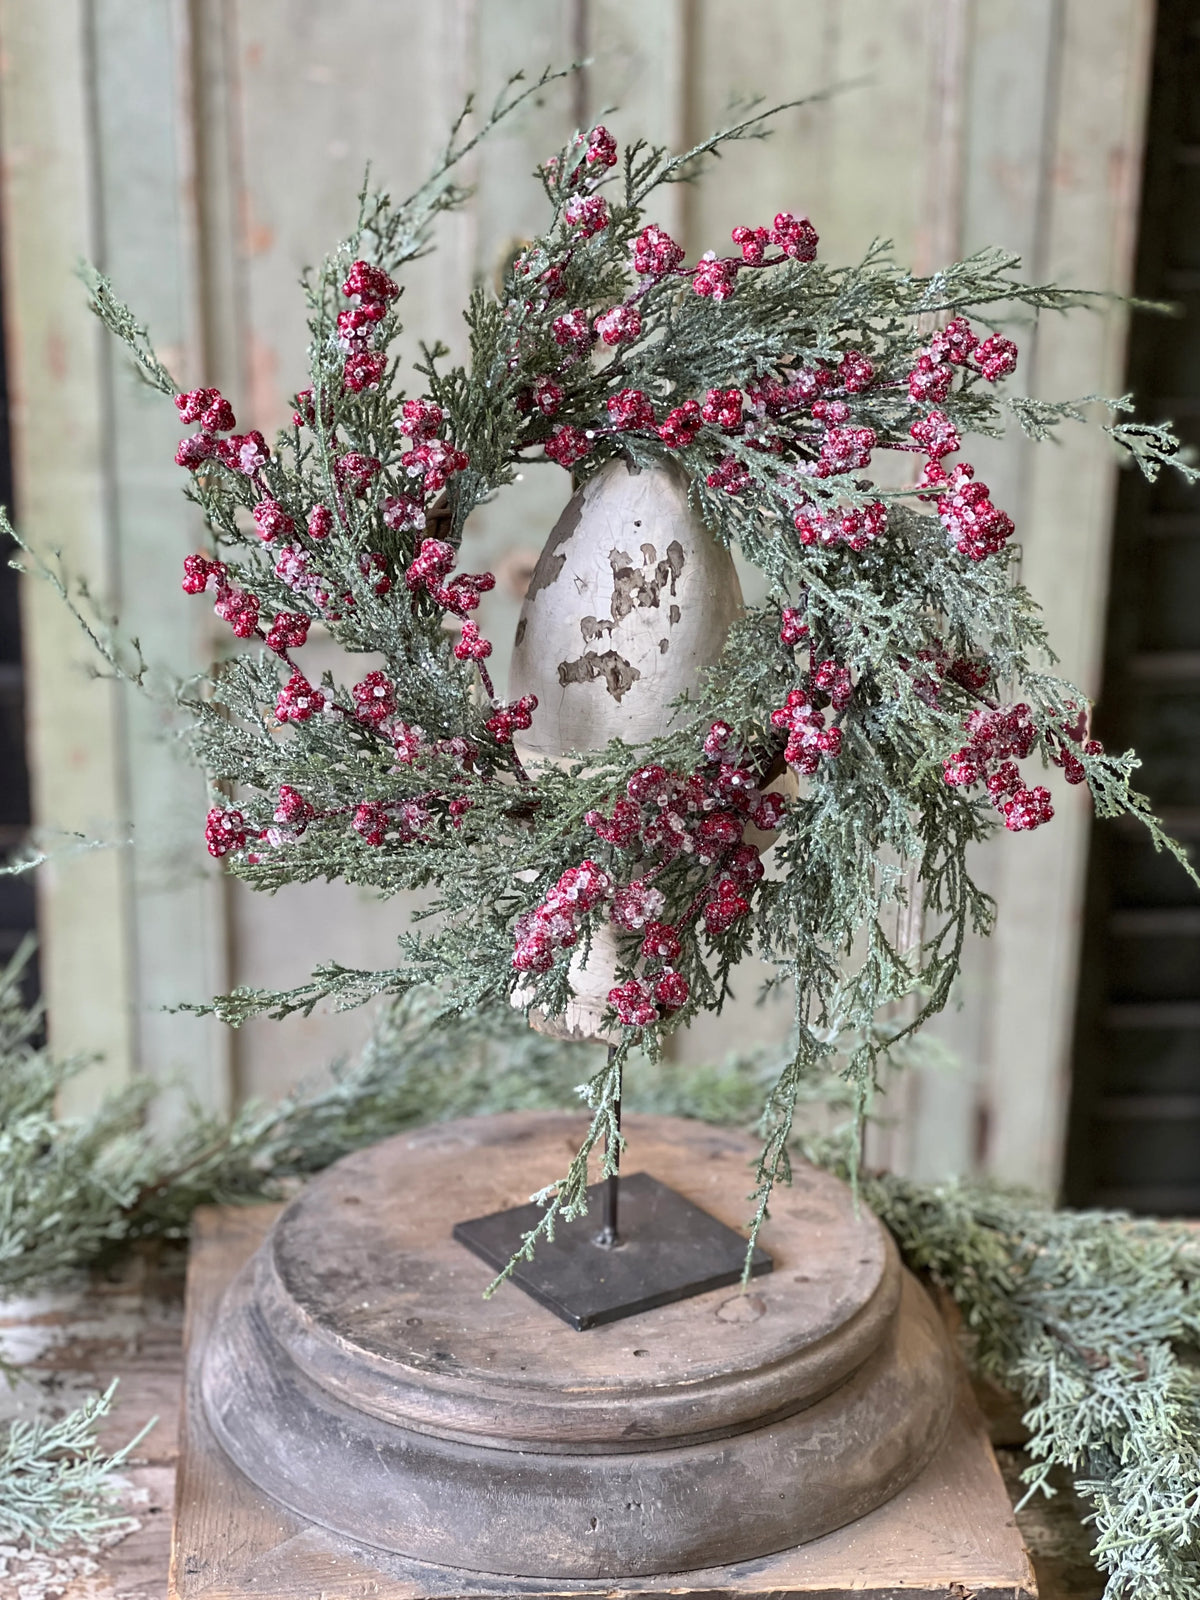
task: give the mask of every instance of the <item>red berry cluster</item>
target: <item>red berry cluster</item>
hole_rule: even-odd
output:
[[[518,970],[539,973],[549,970],[557,950],[577,942],[575,916],[610,900],[609,921],[624,932],[640,934],[638,958],[649,970],[614,987],[607,996],[622,1024],[643,1027],[685,1004],[691,991],[686,978],[674,968],[682,953],[686,930],[699,922],[710,937],[719,937],[749,912],[751,888],[763,871],[757,850],[742,841],[748,824],[769,832],[780,826],[785,806],[780,796],[761,792],[755,772],[731,745],[732,731],[726,723],[713,723],[704,742],[705,761],[691,774],[674,773],[655,763],[632,774],[610,817],[593,810],[584,818],[598,838],[637,862],[637,875],[619,887],[591,861],[581,864],[592,891],[564,917],[562,884],[574,890],[577,880],[567,873],[539,908],[519,920],[513,964]],[[675,862],[700,875],[685,911],[672,923],[661,919],[667,899],[655,880]]]
[[[611,898],[614,888],[612,876],[591,860],[584,860],[580,865],[566,870],[536,908],[519,918],[515,928],[515,944],[512,965],[517,971],[539,975],[549,970],[558,950],[575,946],[579,937],[578,919],[593,911],[602,901]]]
[[[1028,705],[1021,703],[1009,706],[984,706],[971,712],[966,722],[967,744],[943,762],[945,782],[952,787],[970,787],[982,781],[1009,831],[1027,831],[1051,820],[1054,814],[1049,793],[1043,786],[1024,787],[1016,763],[1030,756],[1038,738]],[[1103,754],[1102,742],[1086,737],[1086,710],[1073,721],[1049,732],[1050,758],[1072,785],[1086,780],[1086,766],[1073,746],[1081,748],[1084,755],[1095,757]]]

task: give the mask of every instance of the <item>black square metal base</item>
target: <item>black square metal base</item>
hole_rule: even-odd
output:
[[[747,1241],[734,1230],[646,1172],[620,1178],[620,1240],[614,1247],[599,1242],[605,1181],[589,1186],[589,1213],[568,1223],[557,1224],[555,1239],[539,1241],[532,1261],[519,1262],[510,1280],[577,1330],[584,1330],[741,1281]],[[452,1236],[495,1269],[503,1270],[542,1215],[542,1207],[531,1203],[456,1224]],[[756,1246],[751,1260],[750,1275],[757,1276],[773,1270],[771,1256]]]

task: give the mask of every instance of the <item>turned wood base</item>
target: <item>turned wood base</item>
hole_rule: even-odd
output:
[[[580,1124],[571,1116],[517,1115],[441,1125],[389,1141],[330,1168],[281,1214],[268,1238],[259,1212],[211,1211],[198,1219],[189,1289],[188,1399],[173,1559],[174,1594],[437,1596],[605,1592],[616,1579],[630,1595],[696,1587],[732,1593],[943,1593],[957,1581],[979,1596],[1032,1594],[1032,1580],[1000,1480],[939,1320],[877,1223],[829,1176],[804,1167],[780,1196],[764,1238],[776,1270],[743,1292],[726,1288],[581,1334],[508,1285],[485,1303],[488,1268],[451,1239],[444,1197],[456,1189],[467,1215],[516,1203],[563,1166]],[[739,1137],[671,1118],[630,1118],[631,1158],[731,1225],[745,1214],[751,1145]]]

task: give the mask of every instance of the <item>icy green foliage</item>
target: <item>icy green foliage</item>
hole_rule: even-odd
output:
[[[433,179],[403,203],[364,188],[356,231],[306,282],[311,386],[276,444],[202,433],[185,442],[189,488],[212,537],[195,582],[211,581],[226,621],[243,607],[233,653],[181,696],[192,749],[214,784],[209,846],[255,889],[335,876],[382,892],[429,890],[427,929],[405,930],[394,967],[363,972],[328,963],[289,991],[236,990],[211,1004],[230,1023],[437,985],[465,1012],[512,995],[554,1012],[568,994],[566,940],[542,964],[514,971],[514,942],[563,872],[592,859],[620,884],[649,870],[682,950],[672,964],[688,995],[627,1035],[654,1056],[662,1034],[724,1004],[731,973],[750,952],[764,956],[795,995],[797,1050],[768,1096],[758,1214],[785,1166],[799,1085],[837,1061],[865,1106],[884,1054],[947,1002],[967,931],[990,928],[992,905],[967,871],[968,849],[1004,821],[1016,831],[1048,819],[1049,795],[1024,772],[986,793],[987,764],[948,781],[946,765],[991,714],[1021,721],[1021,758],[1055,764],[1090,788],[1100,816],[1130,812],[1187,865],[1130,784],[1136,757],[1106,754],[1088,737],[1085,699],[1057,677],[1034,601],[1013,578],[1007,521],[963,462],[948,473],[942,460],[1013,421],[1037,441],[1106,407],[1118,418],[1107,431],[1149,477],[1179,460],[1171,430],[1125,420],[1129,401],[1027,399],[997,386],[1013,363],[993,338],[994,366],[969,352],[997,319],[1064,312],[1090,297],[1020,278],[1017,258],[988,249],[924,278],[896,263],[883,243],[844,268],[813,258],[817,236],[786,215],[762,234],[758,259],[706,258],[692,266],[651,223],[657,189],[691,174],[728,141],[761,136],[771,113],[757,112],[681,156],[638,142],[618,153],[601,129],[577,137],[541,168],[547,226],[513,258],[499,291],[479,284],[465,309],[470,359],[458,367],[432,342],[417,368],[424,423],[406,416],[401,376],[385,359],[404,303],[395,280],[428,243],[435,216],[464,198],[450,175],[471,144],[457,128]],[[764,572],[768,598],[741,620],[671,736],[636,751],[615,743],[568,771],[525,772],[482,662],[455,656],[453,630],[471,608],[413,565],[431,532],[456,549],[470,513],[525,466],[557,460],[584,478],[617,454],[639,467],[681,466],[698,514]],[[728,758],[762,788],[790,764],[802,779],[784,814],[770,879],[743,885],[750,911],[715,929],[702,913],[734,847],[713,858],[601,842],[586,816],[612,813],[635,769],[653,761],[717,795],[719,761],[700,749],[714,720],[729,725]],[[277,612],[325,629],[345,652],[384,659],[379,717],[363,712],[368,684],[304,680],[302,645],[262,648]],[[101,277],[91,277],[92,304],[154,386],[174,389],[143,330]],[[867,476],[873,454],[929,450],[922,486],[883,491]],[[590,1081],[594,1141],[611,1120],[621,1057]],[[795,697],[825,742],[810,758],[779,724]],[[924,932],[911,949],[896,940],[897,908],[919,899]],[[567,1216],[581,1201],[579,1161],[552,1201]],[[534,91],[511,85],[476,138]],[[609,911],[607,901],[578,918],[579,951]],[[651,970],[630,935],[622,980]],[[619,421],[629,390],[638,392],[651,420]],[[841,701],[818,682],[819,665],[845,675]],[[785,607],[804,632],[801,649],[780,639]],[[736,422],[712,409],[723,390],[736,397]],[[328,522],[318,537],[305,530],[314,505]],[[956,442],[928,443],[934,423]]]
[[[1180,1225],[1132,1220],[1124,1214],[1055,1211],[1028,1197],[964,1183],[924,1186],[886,1174],[863,1179],[864,1198],[894,1233],[909,1264],[949,1290],[962,1311],[976,1367],[1022,1399],[1033,1464],[1024,1474],[1031,1491],[1051,1492],[1051,1471],[1063,1467],[1090,1510],[1097,1537],[1093,1555],[1107,1576],[1106,1600],[1194,1600],[1200,1592],[1200,1244],[1194,1231]]]
[[[1193,1600],[1200,1587],[1197,1528],[1200,1475],[1200,1249],[1187,1229],[1110,1214],[1055,1212],[1032,1198],[954,1182],[932,1186],[870,1173],[862,1178],[864,1198],[891,1229],[908,1264],[950,1292],[962,1311],[970,1357],[980,1371],[1023,1399],[1030,1436],[1030,1491],[1046,1487],[1051,1468],[1064,1468],[1094,1510],[1098,1558],[1108,1575],[1107,1600]],[[139,1101],[128,1096],[79,1123],[55,1118],[52,1096],[71,1068],[32,1048],[37,1020],[21,1011],[12,968],[0,978],[0,1121],[19,1125],[23,1135],[4,1148],[6,1206],[0,1292],[27,1288],[88,1263],[122,1239],[182,1233],[197,1202],[284,1196],[296,1179],[365,1144],[424,1120],[488,1110],[563,1106],[581,1072],[604,1070],[602,1053],[542,1039],[505,1006],[463,1016],[426,992],[414,993],[386,1013],[363,1057],[326,1087],[295,1095],[275,1109],[249,1108],[227,1123],[200,1121],[170,1149],[155,1153],[141,1134]],[[23,1425],[0,1437],[0,1534],[51,1544],[101,1531],[111,1511],[112,1472],[127,1452],[107,1461],[94,1447],[93,1430],[112,1392],[57,1424]],[[629,1080],[628,1103],[636,1109],[695,1114],[724,1125],[751,1126],[780,1067],[766,1058],[749,1058],[691,1069],[639,1061]],[[854,1097],[833,1071],[799,1086],[803,1098],[846,1117]],[[804,1153],[846,1174],[845,1142],[835,1137]],[[58,1150],[105,1177],[71,1182]]]
[[[140,1435],[114,1454],[103,1453],[96,1442],[96,1425],[109,1413],[116,1388],[115,1380],[103,1394],[92,1397],[59,1421],[14,1421],[0,1440],[0,1540],[26,1539],[35,1547],[55,1548],[72,1540],[88,1541],[129,1521],[112,1508],[117,1489],[113,1477],[141,1439]]]

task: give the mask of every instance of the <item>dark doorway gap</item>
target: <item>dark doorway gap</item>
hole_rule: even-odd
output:
[[[1108,1205],[1161,1214],[1200,1215],[1200,895],[1175,860],[1155,852],[1146,831],[1134,824],[1101,822],[1094,827],[1090,846],[1064,1198],[1073,1205]],[[1145,763],[1135,778],[1175,835],[1200,853],[1200,493],[1172,473],[1151,486],[1131,470],[1122,474],[1116,506],[1105,666],[1095,731],[1114,752],[1135,746]],[[1200,17],[1194,0],[1159,0],[1135,280],[1138,295],[1177,302],[1178,318],[1132,315],[1127,378],[1143,417],[1173,420],[1182,439],[1200,445],[1200,94]]]

